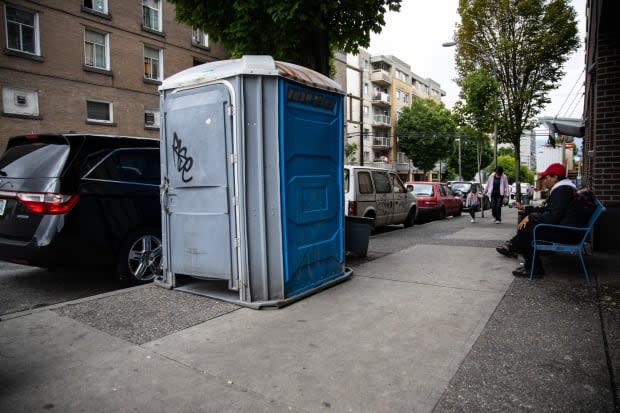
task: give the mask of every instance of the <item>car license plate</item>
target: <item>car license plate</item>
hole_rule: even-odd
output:
[[[4,199],[0,199],[0,216],[3,216],[4,214],[6,204],[6,200]]]

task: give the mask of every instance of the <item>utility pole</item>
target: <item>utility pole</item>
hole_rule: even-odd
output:
[[[364,166],[364,124],[363,120],[364,114],[364,90],[363,77],[364,71],[363,67],[359,70],[360,80],[360,120],[359,124],[360,128],[360,160],[359,162],[360,166]]]

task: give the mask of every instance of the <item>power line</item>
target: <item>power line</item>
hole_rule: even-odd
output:
[[[579,84],[581,79],[585,72],[585,66],[580,73],[579,77],[577,79],[573,85],[569,93],[562,104],[556,115],[556,119],[560,114],[569,97],[572,95],[574,89],[577,84]]]

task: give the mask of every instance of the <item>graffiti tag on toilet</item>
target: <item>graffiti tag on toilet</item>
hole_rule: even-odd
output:
[[[187,156],[187,148],[182,145],[182,141],[175,132],[173,135],[173,143],[172,147],[174,154],[174,163],[176,168],[178,172],[181,172],[182,181],[186,183],[191,181],[194,178],[191,176],[186,178],[185,174],[189,172],[192,168],[193,164],[193,159],[191,156]]]

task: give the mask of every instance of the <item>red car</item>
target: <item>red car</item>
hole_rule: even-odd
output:
[[[462,202],[460,197],[454,195],[446,183],[434,182],[414,181],[405,183],[408,190],[411,190],[417,200],[417,220],[428,219],[443,219],[447,216],[461,216]]]

